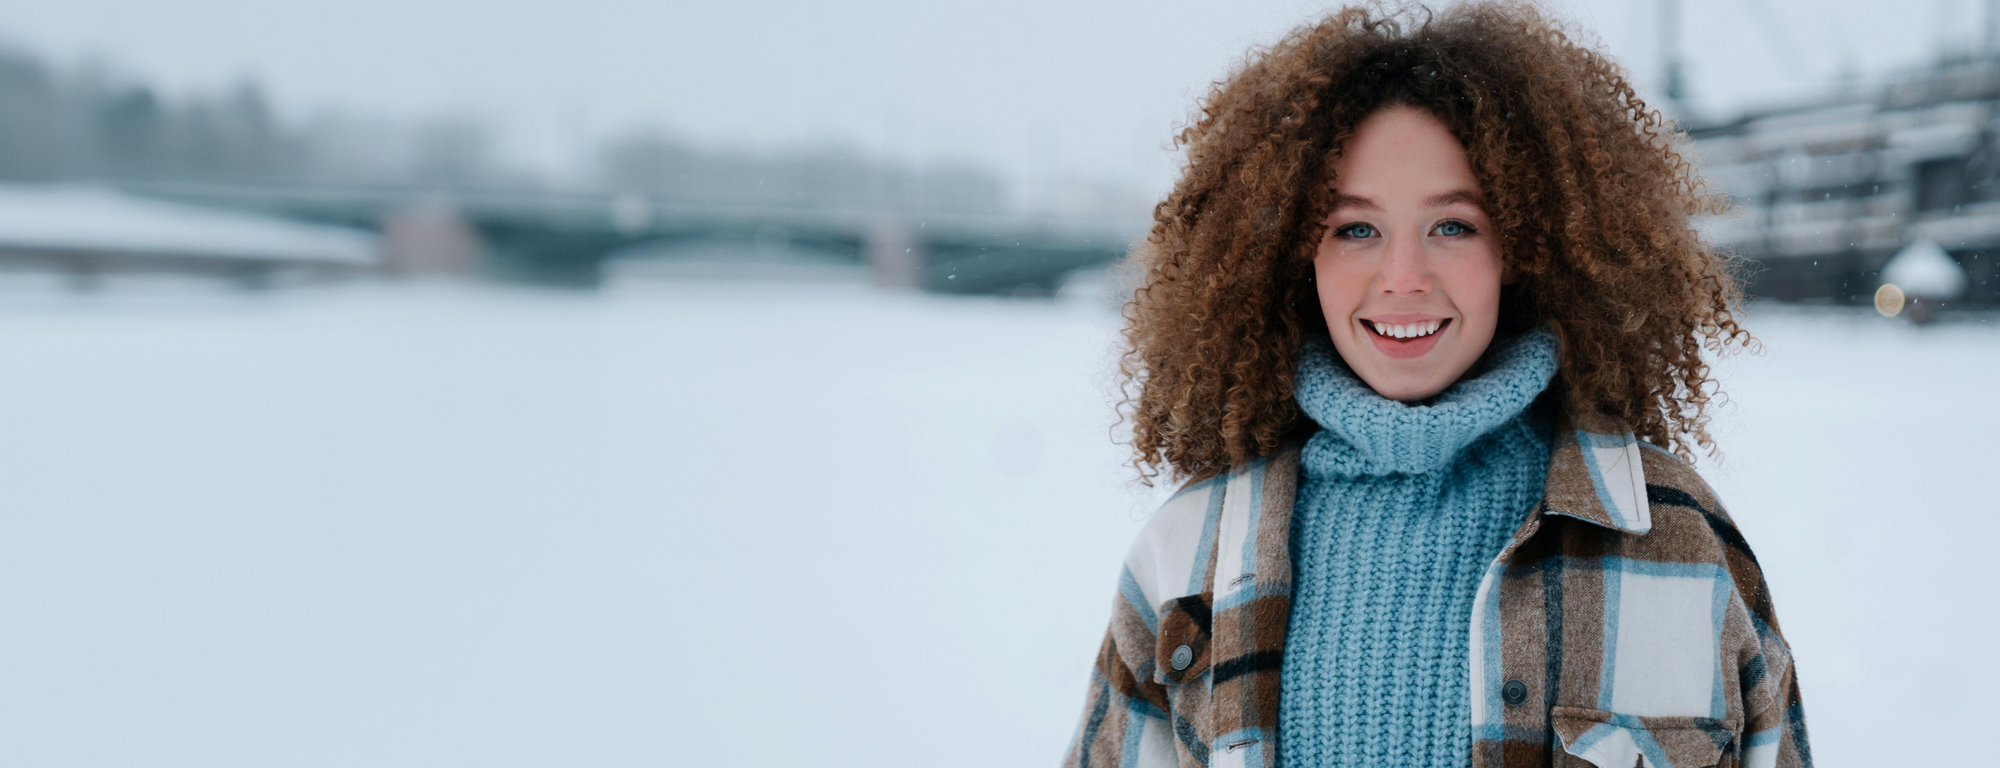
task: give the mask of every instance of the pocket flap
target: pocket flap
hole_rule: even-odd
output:
[[[1719,764],[1724,748],[1734,739],[1737,728],[1732,721],[1697,717],[1644,717],[1580,708],[1556,707],[1551,710],[1551,723],[1566,752],[1601,768],[1707,768]]]
[[[1211,592],[1171,599],[1161,606],[1155,659],[1157,683],[1178,684],[1198,678],[1208,670],[1211,626]]]

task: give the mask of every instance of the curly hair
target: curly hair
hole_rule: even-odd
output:
[[[1152,231],[1129,259],[1144,276],[1124,311],[1124,404],[1142,480],[1204,478],[1268,453],[1314,427],[1293,400],[1296,352],[1308,333],[1326,333],[1310,267],[1334,197],[1333,169],[1346,139],[1367,116],[1388,105],[1420,108],[1443,122],[1465,148],[1499,238],[1503,259],[1521,278],[1503,297],[1503,311],[1518,325],[1544,324],[1560,341],[1559,393],[1576,412],[1619,418],[1640,437],[1692,460],[1693,446],[1714,447],[1705,427],[1711,399],[1718,396],[1701,353],[1753,342],[1737,321],[1736,262],[1702,242],[1689,216],[1726,210],[1675,148],[1684,138],[1661,113],[1647,108],[1616,63],[1581,44],[1561,25],[1528,4],[1467,3],[1444,10],[1373,6],[1344,9],[1247,56],[1244,63],[1212,89],[1174,141],[1187,155],[1177,186],[1155,209]]]

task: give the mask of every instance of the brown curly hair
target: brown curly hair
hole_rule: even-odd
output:
[[[1618,417],[1640,437],[1691,459],[1693,446],[1713,447],[1705,428],[1707,407],[1716,393],[1701,352],[1752,342],[1737,322],[1735,262],[1704,243],[1691,226],[1691,214],[1726,210],[1675,148],[1683,137],[1668,120],[1644,104],[1617,65],[1531,5],[1467,3],[1437,13],[1422,7],[1355,7],[1295,30],[1274,46],[1252,51],[1241,66],[1211,89],[1194,120],[1175,137],[1186,152],[1185,168],[1173,191],[1155,208],[1153,229],[1130,259],[1144,277],[1125,309],[1125,404],[1142,480],[1208,477],[1265,454],[1314,427],[1293,400],[1296,353],[1306,333],[1325,333],[1310,266],[1334,195],[1333,167],[1346,138],[1374,111],[1394,104],[1424,109],[1445,124],[1465,147],[1500,239],[1504,261],[1521,279],[1503,295],[1503,326],[1545,324],[1560,340],[1559,393],[1575,411]]]

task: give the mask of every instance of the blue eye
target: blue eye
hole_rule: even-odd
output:
[[[1453,237],[1470,234],[1476,231],[1470,225],[1457,221],[1448,220],[1439,224],[1435,229],[1436,233],[1442,236]]]
[[[1344,226],[1335,231],[1336,236],[1358,239],[1364,239],[1376,236],[1377,232],[1373,226],[1365,223],[1356,223]]]

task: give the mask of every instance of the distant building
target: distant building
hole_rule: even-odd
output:
[[[0,272],[65,275],[76,287],[92,287],[107,277],[129,274],[164,274],[210,276],[256,286],[279,280],[320,278],[376,270],[380,260],[378,238],[372,233],[349,228],[299,222],[270,216],[148,199],[95,188],[0,184]]]
[[[1692,153],[1716,191],[1726,192],[1740,208],[1737,216],[1707,217],[1699,223],[1712,242],[1757,262],[1748,287],[1754,295],[1794,301],[1867,304],[1878,285],[1880,269],[1905,246],[1925,239],[1937,242],[1969,277],[1963,304],[2000,305],[2000,280],[1993,263],[2000,254],[2000,99],[2000,59],[1964,57],[1892,80],[1881,91],[1754,111],[1730,122],[1691,127]]]

